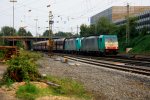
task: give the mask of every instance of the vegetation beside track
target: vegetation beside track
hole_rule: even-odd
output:
[[[130,48],[131,46],[132,50],[128,53],[131,54],[137,54],[146,55],[150,55],[150,40],[149,42],[150,38],[150,35],[143,35],[145,36],[140,35],[136,37],[131,39],[130,44],[129,46],[125,46],[124,42],[125,44],[125,38],[120,40],[122,41],[119,42],[120,53],[121,52],[125,52],[125,48],[128,47]]]
[[[0,54],[0,60],[4,58],[5,51],[2,51],[1,49]]]
[[[7,83],[6,84],[10,82],[20,82],[25,81],[29,80],[27,81],[33,80],[31,81],[35,80],[41,76],[38,71],[37,67],[35,63],[35,61],[41,57],[42,55],[39,53],[35,53],[22,50],[21,49],[20,54],[19,56],[15,56],[10,60],[6,62],[8,65],[8,67],[6,71],[3,76],[3,80],[2,78],[3,83]]]
[[[45,96],[54,96],[71,97],[75,99],[73,100],[91,100],[91,95],[86,92],[83,85],[73,80],[65,78],[61,78],[50,76],[46,78],[47,80],[52,82],[56,84],[60,84],[60,87],[50,86],[46,87],[48,88],[43,87],[41,88],[37,87],[34,83],[28,83],[28,82],[24,85],[19,87],[16,93],[18,98],[24,99],[27,100],[35,100],[37,98]]]
[[[89,100],[92,98],[90,94],[85,91],[85,89],[83,85],[73,80],[65,78],[61,78],[50,76],[46,77],[42,77],[39,72],[38,69],[37,65],[34,62],[42,57],[42,54],[40,53],[30,52],[22,50],[20,52],[20,55],[12,58],[11,60],[7,61],[8,67],[6,71],[3,75],[2,81],[1,82],[1,86],[6,86],[6,88],[10,88],[15,85],[12,83],[19,82],[26,82],[26,84],[24,85],[19,86],[17,90],[16,91],[15,89],[17,98],[19,98],[27,100],[34,100],[37,98],[45,96],[50,96],[54,95],[57,96],[61,96],[77,98],[77,100]],[[31,83],[34,81],[40,80],[46,82],[51,82],[59,85],[59,87],[50,85],[46,88],[40,88],[38,87],[34,84]],[[75,98],[74,100],[76,100]]]
[[[150,35],[146,35],[146,36],[141,37],[143,36],[139,36],[135,38],[131,41],[131,46],[133,46],[133,48],[130,53],[134,53],[143,54],[149,54],[150,56]]]

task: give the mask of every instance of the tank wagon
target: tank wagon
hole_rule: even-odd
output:
[[[88,53],[105,54],[103,55],[108,54],[117,54],[118,52],[118,40],[116,35],[102,35],[98,36],[94,36],[78,38],[68,38],[56,39],[54,40],[54,44],[53,51],[57,52],[74,53]],[[35,48],[35,50],[48,50],[48,47],[46,43],[48,42],[44,41],[42,42],[38,42],[34,44],[33,48]],[[42,44],[44,45],[41,45]]]

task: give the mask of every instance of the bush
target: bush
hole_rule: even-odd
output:
[[[40,75],[37,69],[35,64],[32,62],[31,61],[31,60],[26,57],[22,57],[18,56],[20,57],[16,57],[7,62],[9,66],[3,76],[3,81],[6,82],[6,80],[11,79],[13,81],[21,82],[22,81],[29,80],[33,81],[31,80],[35,80],[40,77]]]
[[[20,56],[22,57],[26,57],[26,58],[31,60],[34,61],[38,60],[39,59],[43,56],[42,53],[36,52],[32,52],[21,50],[20,51]]]
[[[3,50],[1,50],[0,53],[0,59],[3,59],[5,55],[5,51]]]
[[[39,90],[35,85],[28,83],[27,82],[24,86],[20,86],[16,93],[18,98],[21,98],[27,100],[35,100],[35,99],[39,92]]]

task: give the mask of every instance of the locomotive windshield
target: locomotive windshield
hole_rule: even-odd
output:
[[[117,37],[105,37],[105,42],[107,42],[112,43],[117,42]]]
[[[108,49],[118,49],[118,41],[116,36],[108,36],[106,37],[105,38],[105,48]]]

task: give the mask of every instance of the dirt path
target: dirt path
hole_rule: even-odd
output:
[[[3,90],[5,89],[0,88],[0,100],[19,100],[17,99],[13,96],[7,93],[7,91]],[[3,74],[7,68],[7,65],[2,63],[0,63],[0,79],[2,79]]]

